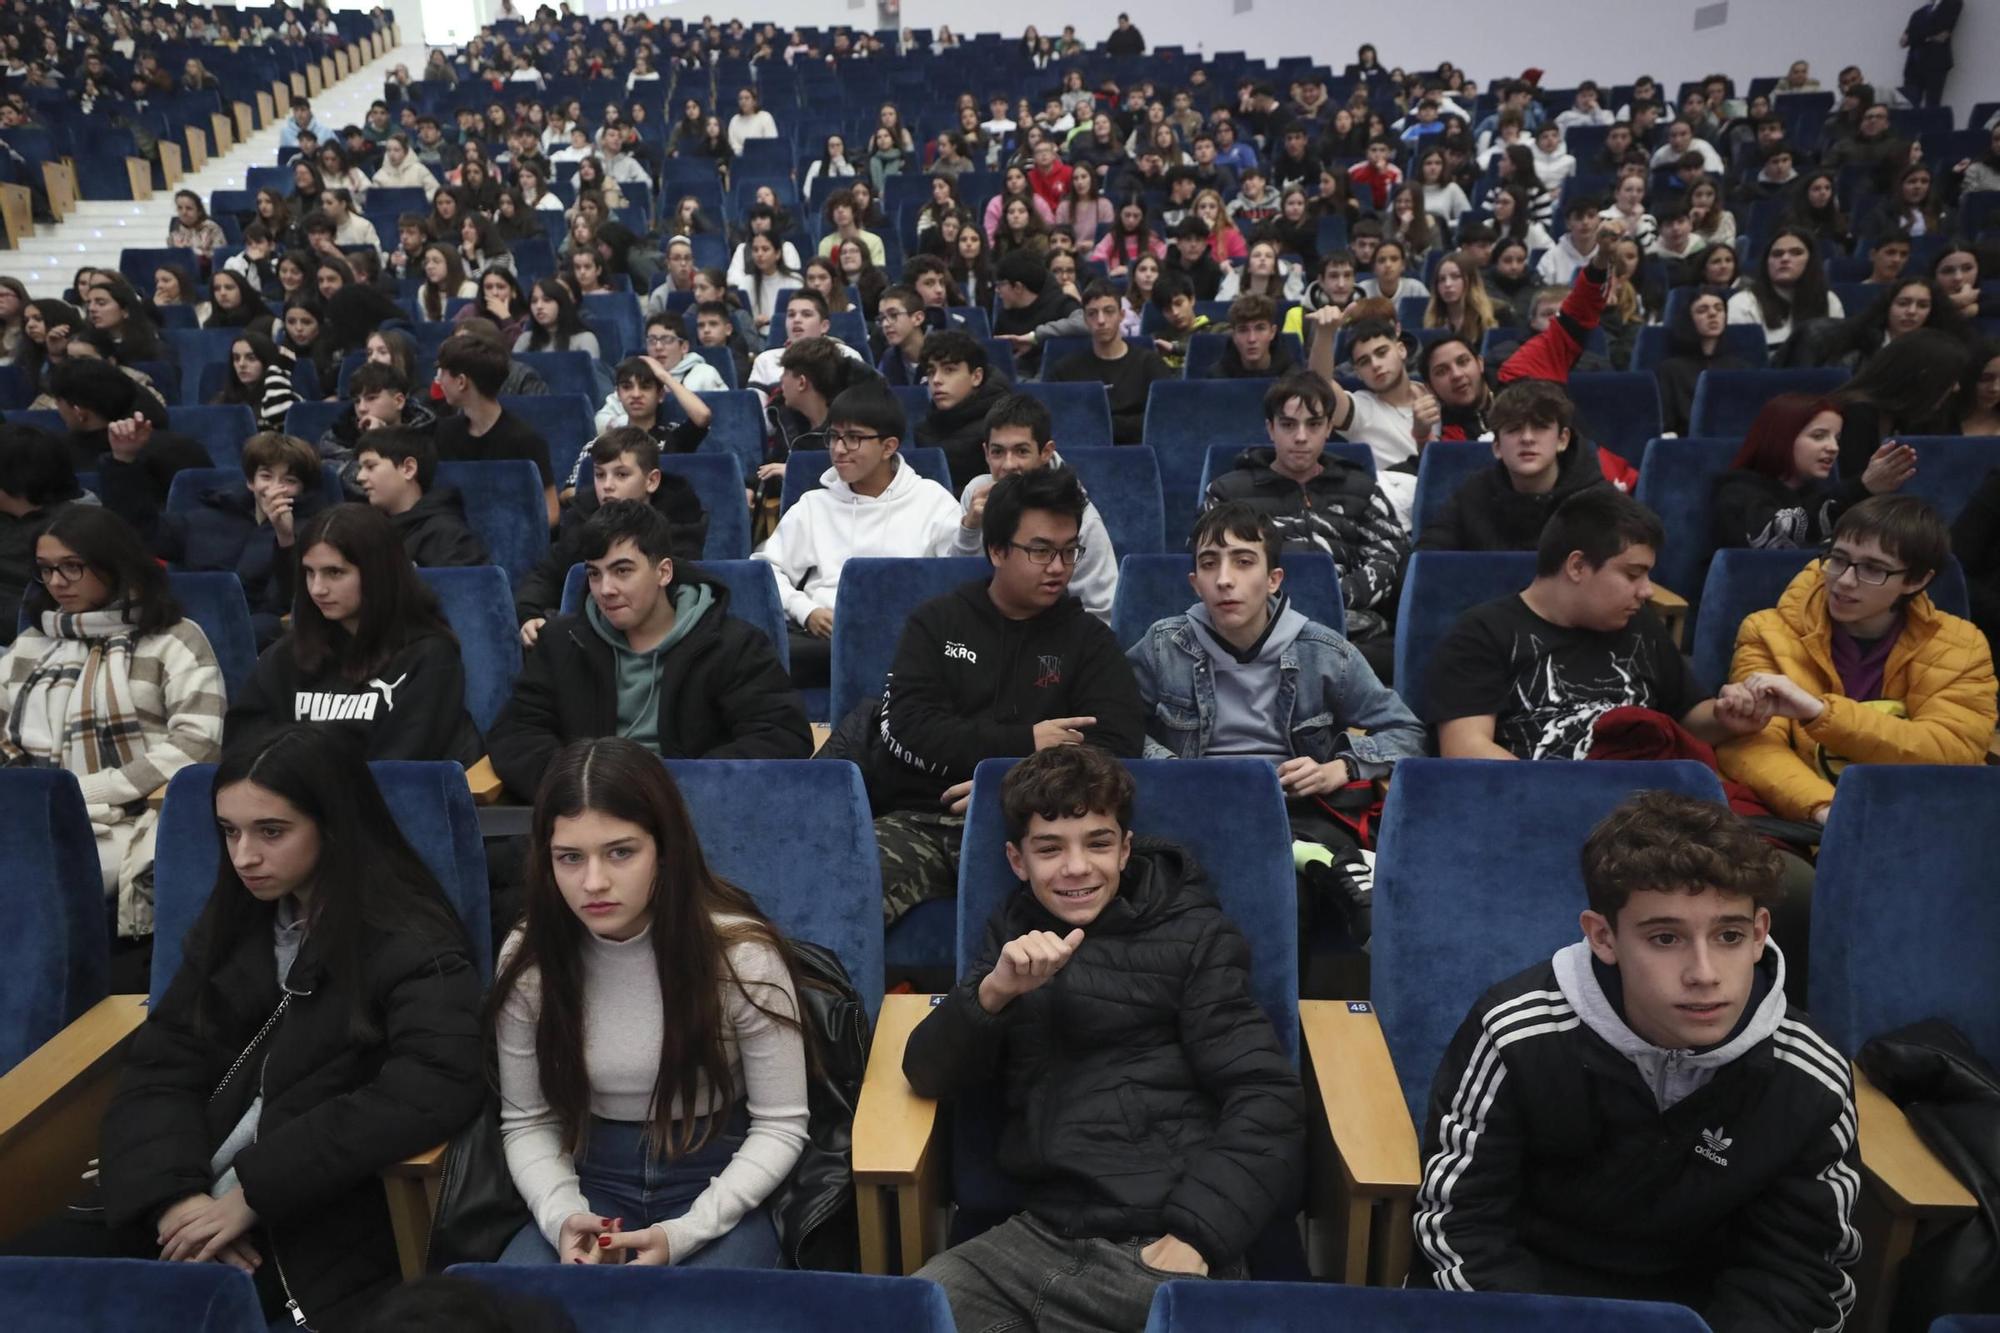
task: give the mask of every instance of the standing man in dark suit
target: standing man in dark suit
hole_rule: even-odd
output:
[[[1937,106],[1942,104],[1944,84],[1953,65],[1951,39],[1962,9],[1962,0],[1930,0],[1912,13],[1898,42],[1908,50],[1904,73],[1904,89],[1914,106]]]

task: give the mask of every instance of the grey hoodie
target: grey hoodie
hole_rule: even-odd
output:
[[[1720,1045],[1703,1051],[1671,1050],[1654,1045],[1630,1029],[1605,995],[1592,967],[1593,954],[1587,942],[1578,941],[1555,953],[1553,964],[1560,992],[1584,1023],[1637,1068],[1662,1112],[1702,1088],[1718,1071],[1776,1033],[1786,1014],[1784,957],[1774,940],[1766,940],[1765,949],[1775,957],[1775,976],[1760,1004],[1736,1033]]]
[[[1246,655],[1237,650],[1216,630],[1205,604],[1196,601],[1188,610],[1189,618],[1209,640],[1213,650],[1208,656],[1213,675],[1216,713],[1206,753],[1207,757],[1242,755],[1288,759],[1292,757],[1291,739],[1283,732],[1277,704],[1281,657],[1310,622],[1283,597],[1273,600],[1274,615],[1262,639]]]
[[[593,597],[585,600],[585,616],[593,631],[613,649],[615,665],[617,735],[658,750],[660,659],[693,629],[715,599],[708,584],[684,585],[674,593],[676,621],[662,641],[648,652],[633,651],[624,633],[608,623]]]

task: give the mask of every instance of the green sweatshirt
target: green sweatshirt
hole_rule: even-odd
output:
[[[587,599],[585,615],[592,629],[614,650],[617,735],[658,750],[660,697],[660,659],[692,630],[714,601],[711,588],[701,583],[681,587],[675,594],[675,623],[662,641],[647,653],[631,649],[624,633],[605,620],[594,599]]]

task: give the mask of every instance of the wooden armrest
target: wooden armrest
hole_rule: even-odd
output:
[[[1350,1001],[1300,1001],[1301,1032],[1310,1062],[1313,1088],[1323,1108],[1347,1185],[1358,1193],[1377,1198],[1413,1196],[1422,1178],[1418,1140],[1378,1019],[1371,1006]]]
[[[1978,1208],[1975,1198],[1919,1137],[1903,1111],[1855,1065],[1853,1069],[1862,1168],[1879,1190],[1880,1199],[1896,1216],[1916,1218],[1953,1217],[1968,1214]]]
[[[1994,735],[1989,739],[1989,744],[1987,748],[1987,762],[2000,762],[2000,731],[1996,731]]]
[[[148,809],[158,811],[163,808],[164,800],[167,790],[167,785],[163,784],[160,788],[156,789],[148,794],[145,799],[145,803]]]
[[[1685,631],[1689,610],[1688,603],[1684,597],[1654,582],[1649,602],[1679,646],[1686,649]]]
[[[112,1095],[126,1044],[146,1018],[146,996],[116,995],[99,1002],[0,1078],[0,1177],[9,1183],[0,1193],[0,1240],[13,1237],[75,1196],[83,1169],[97,1152],[99,1126]]]
[[[428,1179],[441,1174],[443,1158],[448,1145],[441,1143],[429,1149],[414,1155],[383,1169],[380,1174],[386,1177],[401,1179]]]
[[[466,770],[466,777],[472,797],[476,805],[496,805],[503,794],[503,785],[491,762],[490,756],[482,756],[477,763]]]
[[[869,1059],[853,1125],[852,1168],[856,1183],[894,1186],[915,1181],[929,1152],[937,1118],[937,1103],[911,1090],[902,1070],[903,1053],[910,1033],[929,1014],[934,998],[928,995],[896,994],[885,996],[872,1041]]]

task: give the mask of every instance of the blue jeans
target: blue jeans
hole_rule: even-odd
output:
[[[739,1103],[704,1146],[672,1160],[652,1155],[644,1139],[644,1124],[593,1118],[584,1150],[574,1160],[580,1186],[591,1211],[605,1218],[623,1218],[627,1231],[682,1217],[747,1139],[748,1111]],[[735,1227],[686,1258],[674,1255],[673,1262],[681,1267],[774,1268],[781,1266],[781,1247],[767,1208],[761,1206],[747,1214]],[[534,1223],[519,1231],[498,1259],[503,1264],[549,1264],[558,1262],[558,1255]]]

